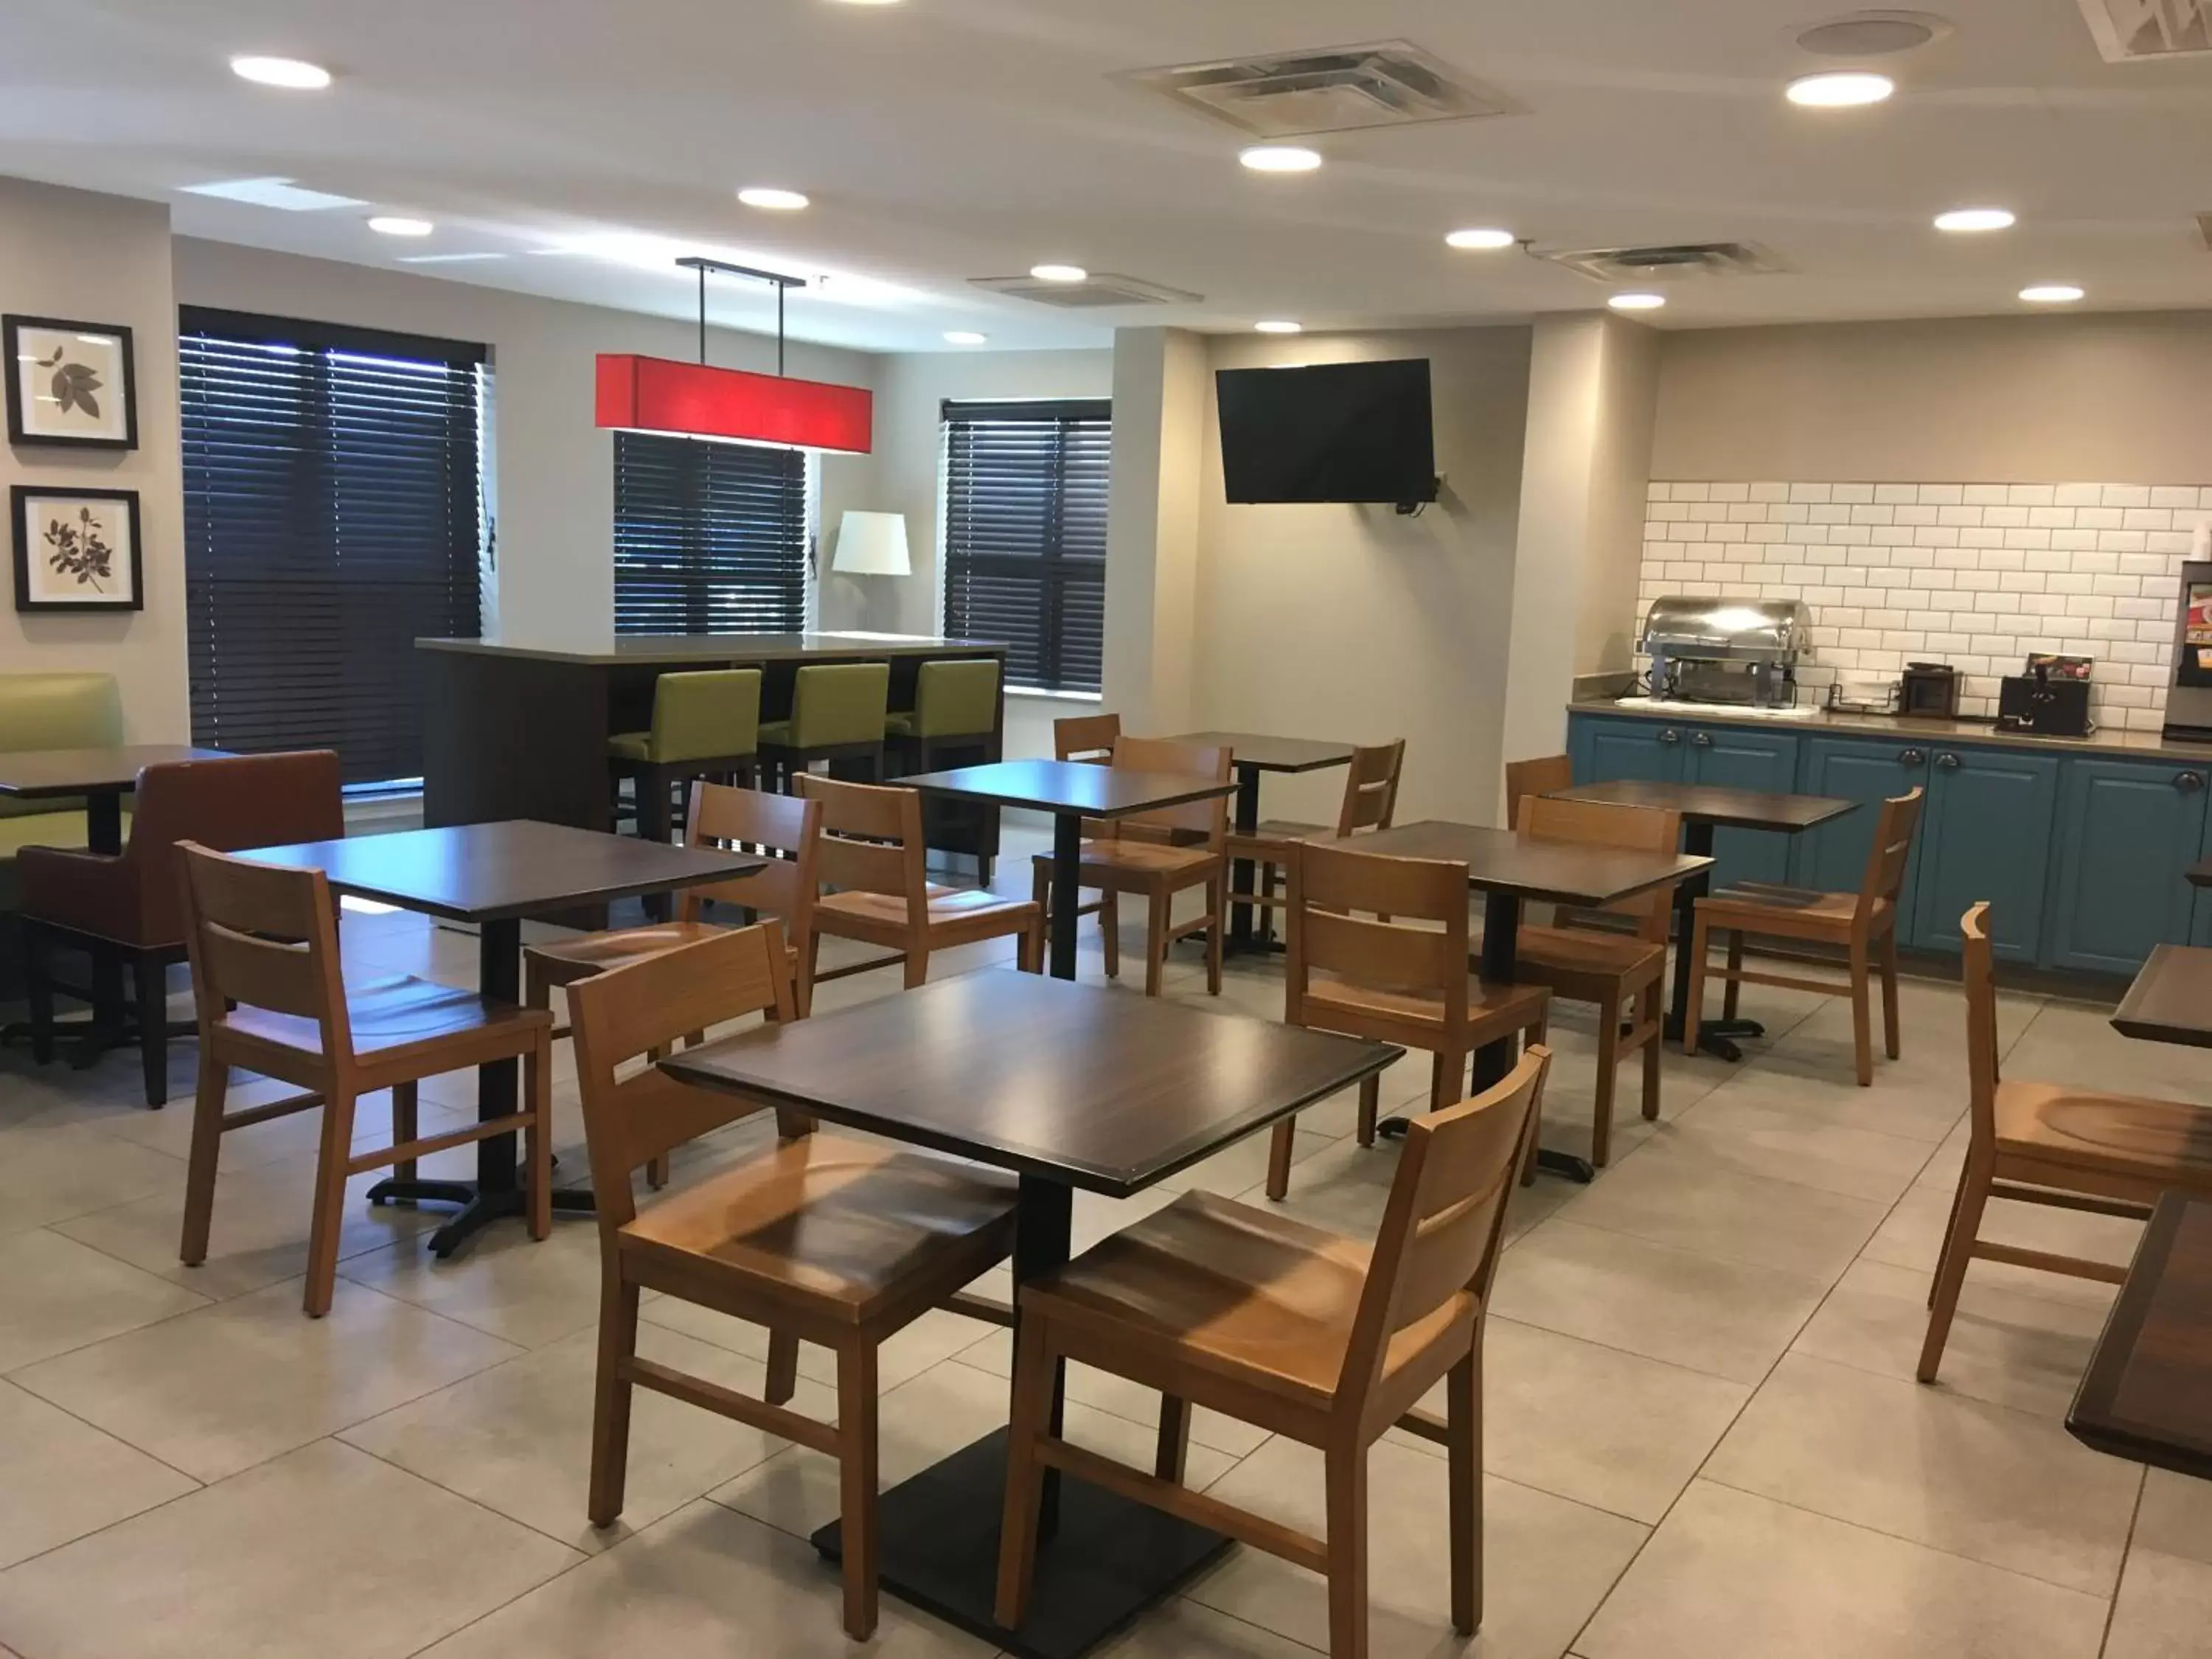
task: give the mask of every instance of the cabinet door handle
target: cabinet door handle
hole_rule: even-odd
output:
[[[1680,740],[1680,732],[1673,729],[1665,729],[1659,735],[1659,741],[1664,744],[1678,744]]]
[[[1694,745],[1701,747],[1711,747],[1714,742],[1711,733],[1704,732],[1694,732],[1692,740]]]
[[[1909,769],[1920,767],[1925,764],[1927,757],[1924,751],[1919,749],[1908,747],[1901,751],[1899,758],[1901,765]]]
[[[1936,757],[1936,765],[1942,769],[1957,769],[1961,764],[1960,757],[1954,753],[1945,751]]]
[[[2202,790],[2205,786],[2206,780],[2203,774],[2193,771],[2184,771],[2176,775],[2173,780],[2173,787],[2182,793],[2192,793]]]

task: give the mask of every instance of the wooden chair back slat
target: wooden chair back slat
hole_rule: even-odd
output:
[[[1509,763],[1504,769],[1508,826],[1517,830],[1522,827],[1522,817],[1526,801],[1532,797],[1541,797],[1572,786],[1571,760],[1566,754],[1532,758]]]
[[[1667,854],[1676,852],[1680,843],[1680,816],[1678,811],[1623,804],[1577,801],[1535,794],[1522,800],[1518,832],[1530,839]],[[1603,907],[1607,911],[1637,918],[1638,937],[1647,943],[1666,942],[1674,901],[1673,888],[1665,887]]]
[[[334,907],[324,872],[258,863],[227,855],[188,841],[177,843],[187,946],[204,1034],[235,1004],[318,1021],[325,1054],[334,1059],[349,1052],[349,1032],[338,959]]]
[[[1140,772],[1192,775],[1225,782],[1231,775],[1233,755],[1226,747],[1180,744],[1164,739],[1139,738],[1124,734],[1114,740],[1112,765]],[[1119,821],[1120,824],[1204,836],[1204,845],[1220,852],[1226,842],[1229,803],[1226,796],[1133,816]]]
[[[1059,761],[1110,763],[1115,744],[1121,735],[1121,720],[1118,714],[1107,713],[1061,718],[1054,722],[1055,757]]]
[[[1887,900],[1895,906],[1900,896],[1914,837],[1924,800],[1924,787],[1917,787],[1906,795],[1884,800],[1860,892],[1860,911],[1870,910],[1875,900]]]
[[[757,927],[724,933],[573,984],[568,990],[587,1146],[603,1240],[611,1249],[615,1233],[635,1216],[631,1171],[693,1139],[760,1110],[764,1105],[680,1084],[653,1066],[624,1077],[623,1070],[652,1051],[672,1049],[687,1035],[756,1012],[781,1022],[796,1018],[781,924],[769,921]]]
[[[802,936],[819,890],[817,867],[822,806],[818,800],[709,783],[694,785],[685,838],[688,846],[755,847],[779,854],[756,873],[685,890],[680,910],[684,920],[697,921],[708,901],[741,906],[783,920],[792,935]]]
[[[1387,744],[1354,748],[1336,831],[1340,837],[1388,828],[1393,824],[1406,744],[1402,738]]]
[[[1320,1018],[1308,1005],[1314,975],[1322,973],[1352,988],[1420,996],[1438,1000],[1448,1028],[1463,1027],[1467,1012],[1468,916],[1465,866],[1447,861],[1401,859],[1320,843],[1307,843],[1290,867],[1285,1020],[1305,1026]]]
[[[2000,1076],[2000,1054],[1992,948],[1990,935],[1990,905],[1985,901],[1973,905],[1962,915],[1963,975],[1966,1006],[1971,1134],[1977,1146],[1993,1148],[1995,1139],[1995,1097]]]
[[[896,896],[920,908],[916,926],[926,921],[926,860],[920,794],[909,788],[852,783],[808,774],[794,780],[799,794],[820,803],[822,812],[815,866],[819,881],[838,890]]]

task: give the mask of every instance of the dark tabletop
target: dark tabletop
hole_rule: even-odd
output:
[[[1236,766],[1276,773],[1301,773],[1349,764],[1355,749],[1352,744],[1299,738],[1287,738],[1255,733],[1224,732],[1203,732],[1177,735],[1168,741],[1194,745],[1231,748]]]
[[[1574,786],[1551,793],[1555,798],[1593,803],[1627,805],[1677,811],[1685,821],[1706,823],[1719,826],[1796,834],[1857,810],[1857,801],[1790,793],[1773,793],[1698,784],[1626,780]]]
[[[801,1108],[823,1120],[1113,1196],[1127,1197],[1262,1127],[1378,1072],[1402,1052],[1392,1047],[1006,969],[966,975],[804,1021],[766,1026],[682,1053],[662,1065],[684,1080]]]
[[[1524,838],[1512,831],[1441,821],[1424,821],[1357,836],[1346,844],[1358,851],[1401,857],[1447,860],[1468,866],[1469,885],[1481,890],[1580,906],[1597,907],[1690,878],[1710,867],[1711,859]]]
[[[2212,887],[2212,860],[2207,860],[2192,866],[2185,872],[2185,878],[2191,884],[2200,887]]]
[[[1080,762],[1009,761],[901,778],[897,782],[932,794],[988,801],[1006,805],[1101,818],[1116,818],[1235,793],[1236,784],[1187,775],[1152,773]]]
[[[762,869],[764,860],[531,821],[508,821],[263,848],[239,854],[259,861],[325,870],[332,890],[468,923],[512,919],[677,889]]]
[[[228,751],[175,745],[130,745],[106,748],[0,752],[0,795],[25,799],[62,798],[131,788],[143,766],[191,761],[229,758]]]
[[[2163,943],[2154,948],[2112,1018],[2111,1024],[2124,1036],[2139,1039],[2200,1047],[2212,1047],[2212,950]]]
[[[2170,1193],[2158,1204],[2066,1419],[2069,1432],[2095,1449],[2201,1478],[2212,1479],[2212,1203]]]

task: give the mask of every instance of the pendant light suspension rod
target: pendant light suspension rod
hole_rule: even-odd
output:
[[[686,256],[675,261],[679,267],[696,270],[698,274],[699,358],[702,367],[707,362],[706,283],[709,271],[774,285],[777,294],[777,375],[785,376],[786,345],[785,316],[787,291],[806,285],[804,278],[728,263],[700,256]]]

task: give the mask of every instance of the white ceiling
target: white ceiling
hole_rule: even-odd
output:
[[[1659,325],[2002,313],[2028,281],[2079,282],[2094,308],[2212,306],[2212,265],[2192,216],[2212,205],[2212,58],[2113,67],[2100,59],[2075,0],[1930,0],[1957,32],[1895,66],[1901,94],[1877,109],[1815,112],[1785,105],[1782,82],[1820,64],[1794,45],[1797,27],[1850,6],[1802,0],[913,0],[880,8],[813,0],[9,0],[0,9],[0,172],[172,201],[179,232],[372,264],[422,253],[501,252],[499,261],[398,269],[660,313],[687,313],[692,280],[660,261],[693,249],[848,279],[792,301],[794,335],[876,349],[939,349],[945,328],[986,331],[994,347],[1104,344],[1114,325],[1158,321],[1218,330],[1287,316],[1317,328],[1474,320],[1591,307],[1604,289],[1516,253],[1453,253],[1440,239],[1457,225],[1504,223],[1547,248],[1729,239],[1765,244],[1790,274],[1680,287]],[[1408,40],[1519,100],[1526,115],[1323,137],[1320,174],[1268,179],[1238,167],[1239,132],[1115,81],[1118,72],[1181,62],[1396,38]],[[1203,305],[1069,314],[969,289],[966,277],[1011,274],[1054,258],[1206,295]],[[296,215],[175,194],[194,182],[276,174],[439,223],[427,244],[373,235],[363,209]],[[237,82],[225,64],[237,52],[286,52],[328,64],[341,78],[323,94],[281,94]],[[1937,235],[1928,222],[1942,208],[1991,202],[2021,213],[2015,231],[1966,240]],[[753,182],[806,190],[817,205],[798,216],[744,210],[732,191]],[[773,314],[763,295],[718,287],[717,320],[757,326]]]

